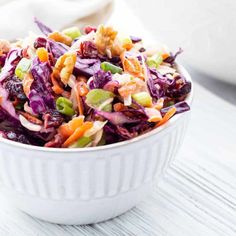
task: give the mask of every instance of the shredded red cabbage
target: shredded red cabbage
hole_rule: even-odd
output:
[[[163,108],[161,110],[162,115],[165,115],[169,109],[171,109],[173,107],[177,108],[176,109],[176,114],[182,113],[190,110],[190,106],[184,101],[180,102],[179,102],[171,106]]]
[[[47,110],[51,110],[55,109],[55,101],[52,95],[51,84],[49,81],[51,72],[51,69],[48,63],[44,63],[40,62],[37,58],[33,61],[33,64],[31,70],[32,75],[34,79],[33,83],[31,84],[29,97],[30,105],[32,109],[35,114],[41,114],[47,111]]]
[[[35,16],[34,21],[40,30],[43,34],[47,35],[53,31],[50,29],[50,28],[40,21],[39,21]]]
[[[13,48],[8,54],[5,60],[5,62],[4,66],[1,71],[0,76],[0,82],[4,81],[6,78],[13,75],[16,67],[18,63],[22,57],[22,49],[18,48]]]
[[[89,84],[90,89],[101,88],[103,88],[108,82],[112,80],[112,76],[110,72],[105,72],[102,70],[97,71],[93,76],[93,79]]]

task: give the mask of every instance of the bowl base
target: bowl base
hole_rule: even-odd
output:
[[[133,190],[122,193],[106,198],[101,198],[90,200],[82,200],[78,199],[74,200],[58,200],[44,199],[32,196],[22,194],[18,193],[5,188],[3,192],[9,201],[13,204],[19,209],[28,214],[39,219],[49,222],[53,223],[71,225],[76,225],[91,224],[100,222],[108,220],[120,215],[124,213],[134,207],[148,195],[152,192],[153,187],[153,183],[149,182],[144,184],[137,188]]]

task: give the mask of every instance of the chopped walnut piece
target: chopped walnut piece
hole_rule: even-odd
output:
[[[8,53],[11,47],[10,42],[6,40],[2,39],[0,39],[0,55]]]
[[[48,38],[55,40],[54,41],[63,43],[67,45],[68,46],[70,46],[72,42],[72,38],[71,38],[63,33],[56,31],[53,32],[48,35]]]
[[[104,55],[105,54],[106,54],[110,57],[115,56],[119,56],[124,50],[121,44],[117,38],[117,31],[113,31],[115,30],[111,27],[106,27],[102,25],[100,25],[97,30],[96,34],[95,35],[95,44],[99,52],[100,53]]]
[[[44,123],[39,119],[32,115],[26,112],[20,111],[19,110],[19,114],[20,114],[24,117],[30,122],[34,124],[41,125]]]
[[[68,83],[71,74],[72,74],[76,61],[76,53],[74,52],[67,52],[59,58],[58,59],[55,65],[55,66],[54,70],[58,72],[59,72],[61,80],[65,85]]]

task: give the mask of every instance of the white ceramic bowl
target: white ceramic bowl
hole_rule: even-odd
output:
[[[166,124],[150,132],[131,140],[100,147],[77,149],[71,149],[45,148],[26,145],[0,138],[0,177],[3,192],[14,205],[23,211],[33,216],[50,222],[64,224],[88,224],[103,221],[119,215],[130,209],[152,192],[153,183],[160,178],[171,160],[178,150],[182,142],[185,131],[189,118],[189,111],[175,116]],[[180,66],[178,70],[191,82],[191,78],[184,68]],[[186,101],[190,103],[192,99],[192,91]]]

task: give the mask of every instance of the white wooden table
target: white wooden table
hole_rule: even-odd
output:
[[[43,236],[96,235],[119,236],[126,235],[130,236],[134,235],[187,236],[219,236],[217,235],[227,236],[236,235],[236,125],[236,107],[226,102],[195,83],[195,97],[192,109],[192,119],[183,146],[168,170],[160,181],[153,195],[140,204],[134,209],[123,215],[107,222],[88,226],[63,226],[47,223],[33,218],[19,211],[10,205],[4,197],[0,194],[0,236]],[[124,3],[119,1],[109,22],[116,23],[119,27],[134,30],[140,34],[144,31],[137,19],[132,17],[132,13],[125,7]],[[121,9],[123,15],[128,17],[121,19]]]

